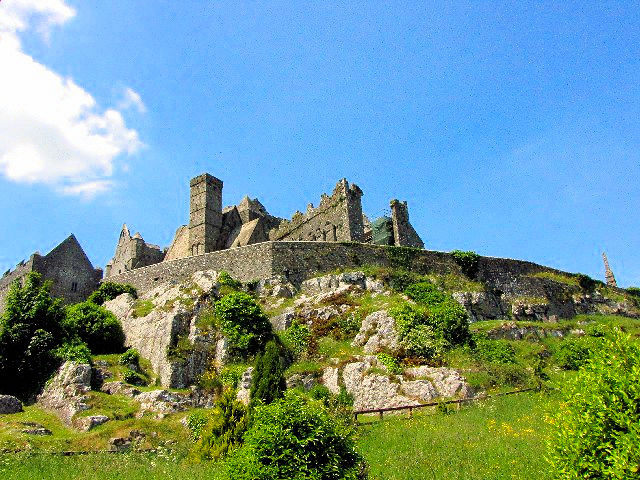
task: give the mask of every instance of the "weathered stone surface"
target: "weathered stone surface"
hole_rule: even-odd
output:
[[[121,452],[129,450],[132,448],[132,440],[127,437],[117,437],[109,439],[109,447],[110,451]]]
[[[473,391],[464,378],[455,370],[444,367],[435,367],[422,366],[405,369],[405,374],[411,378],[429,380],[433,386],[439,397],[452,397],[469,398],[473,396]]]
[[[186,410],[192,407],[193,402],[190,394],[185,394],[173,392],[166,390],[155,390],[147,392],[142,392],[135,398],[140,404],[140,411],[137,415],[141,416],[146,412],[151,412],[163,414],[170,414]]]
[[[8,414],[17,413],[23,411],[22,404],[19,399],[13,396],[9,395],[0,395],[0,414]]]
[[[272,317],[270,319],[272,326],[275,331],[283,331],[287,329],[293,322],[296,317],[295,309],[293,307],[289,307],[280,314]]]
[[[43,391],[38,397],[38,402],[45,408],[52,411],[67,424],[71,426],[73,416],[79,412],[90,408],[87,402],[88,398],[86,394],[91,390],[91,366],[87,364],[80,364],[68,361],[63,364],[53,378],[48,382]]]
[[[339,383],[340,373],[339,368],[335,367],[326,367],[323,371],[322,384],[326,386],[330,391],[332,393],[337,395],[340,391],[340,387]]]
[[[504,317],[506,309],[499,298],[488,292],[453,292],[452,297],[465,308],[469,316],[470,322],[489,320]]]
[[[249,367],[242,375],[240,380],[238,383],[236,399],[248,406],[250,399],[250,393],[252,378],[253,367]]]
[[[102,415],[92,415],[94,416],[82,417],[74,419],[73,423],[74,427],[84,431],[88,431],[100,425],[105,423],[110,420],[108,416]]]
[[[352,343],[356,346],[363,346],[365,353],[371,354],[384,351],[395,352],[399,351],[399,339],[395,327],[395,320],[389,315],[387,311],[382,310],[368,315],[363,321],[359,332]]]
[[[31,435],[46,436],[52,435],[52,432],[41,424],[33,422],[21,422],[19,423],[27,428],[22,429],[21,432],[22,433]]]
[[[564,337],[566,333],[562,330],[558,329],[543,328],[534,326],[519,326],[514,322],[506,322],[488,331],[487,332],[487,336],[492,339],[506,339],[511,340],[534,339],[538,339],[546,337],[555,337],[559,338]]]
[[[100,390],[105,393],[113,395],[118,394],[127,396],[132,398],[135,397],[141,393],[139,390],[132,386],[121,381],[115,381],[111,382],[106,382],[101,386]]]
[[[305,390],[310,390],[317,382],[317,378],[316,374],[310,373],[305,374],[299,373],[292,375],[286,379],[286,384],[287,388],[292,388],[301,387]]]
[[[284,275],[280,275],[269,278],[260,280],[256,287],[256,293],[261,296],[284,298],[290,298],[294,296],[296,292],[295,286],[288,281]]]

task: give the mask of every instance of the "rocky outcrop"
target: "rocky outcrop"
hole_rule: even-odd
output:
[[[91,390],[91,366],[87,364],[80,364],[68,361],[61,366],[58,371],[46,385],[43,391],[38,397],[38,403],[47,409],[52,411],[68,425],[72,425],[73,416],[79,413],[89,409],[87,393]]]
[[[254,291],[260,296],[265,297],[290,298],[296,294],[296,287],[288,281],[283,275],[279,275],[267,279],[263,279],[258,282]]]
[[[238,383],[236,399],[248,406],[250,399],[250,392],[252,381],[252,377],[253,367],[249,367],[242,375]]]
[[[217,279],[218,273],[211,271],[195,272],[190,281],[180,285],[163,284],[155,288],[136,300],[128,294],[124,294],[108,302],[104,306],[115,314],[122,323],[127,345],[136,348],[142,356],[150,360],[154,371],[159,377],[162,385],[173,388],[184,388],[194,383],[201,374],[205,371],[213,356],[220,360],[226,360],[226,352],[223,345],[218,348],[218,338],[214,335],[202,331],[196,326],[197,311],[210,294],[218,288]],[[178,355],[168,357],[167,352],[181,341],[190,345],[188,350],[182,349]],[[142,316],[138,316],[141,304],[151,311]]]
[[[417,405],[429,402],[439,398],[469,398],[473,396],[473,391],[462,376],[455,370],[441,367],[437,368],[424,366],[405,369],[402,375],[393,375],[389,373],[384,365],[374,356],[365,356],[355,362],[348,363],[342,366],[332,366],[325,368],[322,378],[322,383],[334,393],[339,393],[341,383],[354,398],[354,409],[357,410]]]
[[[0,414],[8,414],[17,413],[23,411],[22,404],[19,399],[13,396],[9,395],[0,395]]]
[[[382,352],[397,353],[400,348],[398,335],[395,328],[395,321],[387,311],[382,310],[368,315],[363,321],[359,332],[352,343],[355,346],[364,346],[364,352],[370,354]]]
[[[451,293],[453,298],[464,307],[468,314],[471,322],[495,319],[504,317],[506,312],[509,310],[509,305],[500,300],[500,298],[489,292],[479,292],[475,291],[471,292],[460,291]]]
[[[93,416],[82,417],[74,419],[73,424],[75,427],[81,430],[86,431],[92,430],[94,428],[105,423],[110,420],[108,416],[102,415],[91,415]]]

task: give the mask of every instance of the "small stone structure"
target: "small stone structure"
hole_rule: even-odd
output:
[[[7,271],[0,279],[0,312],[4,309],[5,300],[10,287],[15,281],[22,281],[29,272],[37,272],[41,274],[44,280],[52,281],[51,290],[52,296],[61,298],[64,304],[76,303],[84,300],[96,289],[102,277],[102,269],[94,268],[74,235],[72,234],[43,257],[37,252],[31,255],[28,261],[22,262],[12,271]]]
[[[106,267],[105,278],[114,277],[146,266],[204,255],[217,251],[272,241],[354,242],[372,243],[371,225],[362,210],[361,199],[363,192],[358,186],[343,179],[338,182],[331,195],[322,194],[318,208],[309,203],[305,213],[296,212],[290,221],[270,215],[260,201],[245,196],[238,205],[222,208],[223,181],[205,173],[190,180],[190,211],[189,224],[178,228],[172,243],[164,252],[154,245],[146,244],[139,233],[131,237],[125,224],[120,235],[114,257]],[[404,246],[423,248],[424,244],[409,222],[407,203],[391,200],[392,218],[383,217],[389,232],[383,243],[387,245]]]
[[[612,271],[609,266],[608,259],[605,252],[603,252],[602,255],[603,260],[605,269],[605,279],[608,286],[617,287],[617,283],[614,275]]]

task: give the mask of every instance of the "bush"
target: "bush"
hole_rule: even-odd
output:
[[[592,346],[586,339],[578,338],[570,338],[561,342],[557,349],[556,356],[557,362],[560,367],[566,370],[577,370],[587,362],[592,351]]]
[[[503,364],[512,364],[516,363],[516,354],[512,345],[507,340],[492,340],[482,335],[478,335],[474,337],[474,354],[481,359],[492,363]]]
[[[124,366],[133,365],[136,367],[139,367],[140,356],[138,351],[134,348],[129,348],[120,356],[119,360],[119,364]]]
[[[216,302],[214,306],[214,311],[222,332],[229,342],[230,350],[233,354],[244,357],[259,352],[272,335],[271,325],[267,317],[253,298],[248,294],[241,292],[232,292]]]
[[[560,404],[560,409],[552,420],[553,430],[549,445],[549,459],[556,478],[572,480],[585,479],[637,479],[640,474],[640,421],[640,384],[638,380],[640,369],[640,346],[625,335],[617,333],[613,339],[604,341],[603,346],[595,351],[592,358],[578,373],[575,379],[565,384],[563,390],[564,402]]]
[[[576,278],[581,289],[585,291],[592,291],[595,287],[597,283],[596,281],[587,275],[581,273],[577,273],[579,274],[576,274]]]
[[[187,427],[191,434],[191,436],[194,441],[200,439],[202,431],[208,422],[208,415],[204,412],[200,410],[196,410],[188,415],[186,421]]]
[[[627,292],[635,297],[639,297],[640,299],[640,287],[628,287],[626,290]]]
[[[25,401],[38,392],[48,378],[60,364],[60,359],[55,353],[56,349],[66,340],[62,324],[64,313],[59,301],[51,298],[49,292],[50,282],[43,282],[41,275],[33,272],[25,277],[23,287],[16,281],[10,288],[6,298],[5,311],[0,320],[0,393],[14,395]]]
[[[454,250],[450,253],[456,263],[461,267],[463,274],[470,278],[474,278],[477,274],[478,270],[479,255],[472,251],[468,251]]]
[[[73,343],[65,343],[55,351],[56,356],[62,361],[71,361],[86,364],[92,364],[92,358],[90,349],[85,343],[79,342]]]
[[[242,283],[232,278],[230,274],[225,271],[221,271],[218,276],[217,281],[220,285],[229,287],[232,289],[238,290],[242,287]]]
[[[353,480],[365,477],[363,458],[356,452],[353,429],[337,421],[327,411],[320,403],[289,393],[285,398],[269,405],[255,407],[252,424],[244,437],[244,445],[233,453],[227,464],[227,478],[237,480],[259,479],[264,480],[287,479],[338,479]]]
[[[104,282],[88,297],[87,301],[101,306],[105,302],[111,300],[124,293],[130,293],[135,298],[137,298],[137,290],[131,285],[112,282]]]
[[[258,402],[268,404],[281,397],[286,389],[286,382],[284,376],[286,358],[281,346],[272,340],[266,344],[265,351],[256,358],[255,366],[253,372],[250,392],[252,405]]]
[[[66,315],[64,324],[70,336],[76,336],[88,346],[94,354],[99,354],[119,352],[123,349],[125,337],[120,322],[113,314],[102,307],[90,302],[83,302],[71,306],[66,309]]]
[[[396,358],[386,353],[378,353],[377,358],[387,369],[391,373],[396,375],[400,375],[403,371],[402,367]]]
[[[123,374],[123,378],[124,382],[137,386],[146,386],[148,382],[146,378],[141,374],[130,369],[126,369]]]
[[[199,438],[192,450],[191,455],[194,460],[214,460],[222,457],[240,445],[244,434],[247,428],[247,408],[240,402],[236,400],[234,391],[229,389],[225,391],[215,404],[208,416],[208,420],[205,426],[200,428]]]
[[[288,328],[282,333],[281,338],[285,345],[295,357],[298,357],[307,351],[311,337],[311,330],[307,325],[294,321],[289,328]]]
[[[412,284],[405,288],[404,293],[410,298],[416,302],[426,305],[439,305],[447,300],[448,296],[440,291],[438,289],[435,285],[429,282],[421,282]]]

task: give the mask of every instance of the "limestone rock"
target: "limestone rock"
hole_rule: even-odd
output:
[[[473,322],[501,318],[505,315],[502,303],[496,296],[488,292],[453,292],[452,297],[465,308],[469,316],[470,321]]]
[[[52,432],[41,424],[33,422],[20,422],[20,424],[27,428],[21,429],[21,433],[32,435],[45,436],[53,435]]]
[[[256,292],[259,296],[266,297],[286,298],[290,298],[294,296],[296,292],[295,286],[289,282],[285,276],[280,275],[269,278],[260,280],[256,287]]]
[[[38,397],[38,402],[45,408],[51,410],[67,424],[71,426],[73,416],[79,412],[90,408],[87,402],[88,398],[86,394],[91,390],[91,366],[87,364],[80,364],[68,361],[63,364],[53,378],[48,382],[43,391]]]
[[[315,374],[311,373],[300,373],[292,375],[286,379],[286,385],[289,389],[293,388],[300,387],[307,391],[311,389],[317,382],[317,378]]]
[[[155,390],[147,392],[142,392],[135,398],[140,404],[140,411],[138,415],[141,416],[146,412],[150,412],[162,414],[170,414],[186,410],[192,406],[192,401],[189,394],[185,394],[173,392],[166,390]]]
[[[23,411],[22,404],[19,399],[13,396],[9,395],[0,395],[0,414],[8,414],[17,413]]]
[[[109,439],[109,451],[121,452],[126,451],[131,449],[132,445],[132,440],[127,437],[117,437]]]
[[[269,318],[273,328],[276,332],[285,330],[291,325],[293,321],[296,317],[295,311],[293,307],[289,307],[280,314]]]
[[[108,416],[102,415],[95,415],[86,417],[76,418],[73,423],[75,427],[79,429],[84,431],[88,431],[100,425],[105,423],[110,420]]]
[[[473,395],[473,391],[464,378],[456,370],[445,367],[435,367],[422,366],[405,369],[405,374],[413,378],[418,379],[429,380],[433,386],[436,392],[438,397],[448,397],[471,398]]]
[[[238,383],[236,399],[248,406],[250,399],[250,392],[252,381],[252,377],[253,367],[249,367],[242,375]]]
[[[139,390],[132,386],[121,381],[115,381],[111,382],[106,382],[101,386],[100,390],[105,393],[113,395],[116,394],[124,395],[132,398],[140,394],[140,390]]]
[[[322,384],[328,388],[331,393],[336,394],[340,393],[339,376],[339,368],[335,367],[326,367],[323,372],[322,380]]]
[[[382,310],[368,315],[363,321],[359,332],[356,336],[353,342],[353,346],[364,346],[364,351],[369,354],[376,353],[383,351],[396,352],[399,350],[399,339],[395,327],[395,320],[389,315],[387,311]]]

